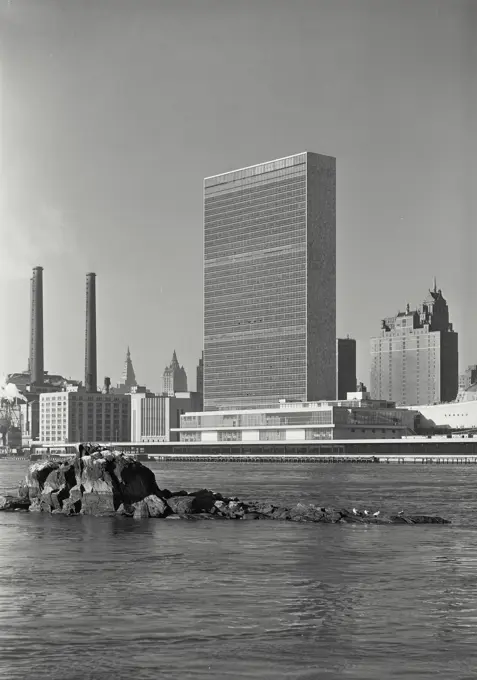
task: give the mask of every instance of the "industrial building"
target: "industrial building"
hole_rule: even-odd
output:
[[[0,453],[4,453],[9,450],[20,448],[22,443],[22,420],[21,405],[23,398],[14,385],[6,383],[2,380],[0,383]]]
[[[408,304],[406,312],[400,312],[395,316],[383,320],[380,335],[371,339],[371,396],[375,399],[386,399],[402,405],[429,404],[454,401],[458,391],[458,336],[449,320],[449,308],[441,292],[434,281],[434,288],[420,307],[416,310],[411,310]]]
[[[336,394],[336,208],[336,160],[332,157],[307,152],[205,178],[204,183],[204,407],[205,411],[273,407],[280,399],[305,401],[335,398]]]
[[[284,400],[272,408],[188,413],[181,416],[179,433],[181,442],[307,442],[319,440],[377,439],[398,438],[414,433],[419,412],[408,409],[398,409],[394,403],[381,400],[372,400],[367,392],[356,392],[347,394],[347,400],[342,400],[291,403]]]
[[[39,440],[45,444],[59,444],[78,441],[130,441],[130,416],[131,410],[130,395],[120,395],[96,393],[69,390],[53,393],[40,394],[40,427]]]

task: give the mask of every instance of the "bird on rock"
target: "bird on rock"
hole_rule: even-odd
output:
[[[357,512],[356,508],[354,508],[352,509],[353,515],[358,515],[358,510]]]
[[[375,511],[377,512],[373,513],[373,517],[378,517],[380,513],[380,511]]]
[[[364,510],[364,515],[366,516],[370,515],[369,514],[367,510]]]

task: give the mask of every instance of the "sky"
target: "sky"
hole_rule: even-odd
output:
[[[0,374],[26,369],[29,349],[29,282],[32,266],[44,266],[45,369],[83,380],[84,374],[85,273],[97,273],[98,383],[109,375],[114,385],[120,378],[129,344],[138,382],[157,390],[174,348],[189,374],[189,388],[195,388],[195,369],[202,350],[202,189],[204,177],[308,150],[337,157],[337,334],[358,339],[358,378],[369,384],[369,338],[380,330],[380,319],[422,302],[436,275],[459,335],[460,369],[477,362],[477,320],[473,268],[477,243],[477,124],[477,1],[461,0],[0,0]]]

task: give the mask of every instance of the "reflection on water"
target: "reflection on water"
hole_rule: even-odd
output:
[[[454,520],[455,525],[414,527],[301,525],[275,522],[194,522],[8,514],[0,514],[0,677],[12,680],[141,678],[307,678],[354,678],[368,680],[397,677],[419,680],[433,677],[472,678],[477,661],[474,643],[477,631],[477,522],[471,513],[477,471],[470,467],[370,466],[176,465],[155,468],[160,485],[171,488],[208,486],[227,493],[282,502],[315,501],[334,505],[436,512]],[[0,462],[0,488],[11,488],[24,473],[24,464]]]

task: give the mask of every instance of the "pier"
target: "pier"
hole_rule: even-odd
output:
[[[164,454],[148,455],[145,460],[161,462],[171,462],[234,463],[254,463],[307,464],[311,463],[322,464],[374,464],[378,463],[393,464],[477,464],[477,455],[471,456],[448,456],[440,455],[432,456],[410,455],[403,456],[395,455],[382,456],[370,455],[356,456],[343,454],[339,455],[286,455],[263,454],[249,455],[245,454],[237,455],[230,454],[226,455],[216,454],[192,454]]]
[[[227,463],[272,463],[295,464],[315,463],[342,464],[352,463],[369,464],[375,463],[388,464],[462,464],[469,465],[477,463],[477,437],[473,433],[465,435],[439,436],[431,437],[413,436],[400,439],[387,439],[341,440],[265,442],[252,443],[238,442],[100,442],[102,447],[134,456],[143,461],[178,462]],[[24,449],[22,453],[34,461],[43,458],[54,458],[61,459],[75,454],[78,449],[78,443],[50,446],[45,443],[39,443],[28,449]]]

